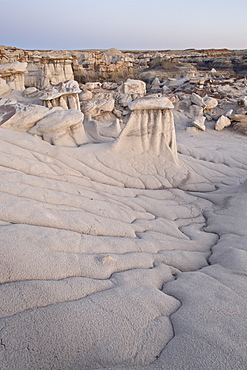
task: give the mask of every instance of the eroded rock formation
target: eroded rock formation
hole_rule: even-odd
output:
[[[246,141],[243,133],[247,133],[246,80],[223,76],[214,69],[208,73],[192,71],[182,78],[162,77],[163,69],[157,79],[152,76],[164,55],[160,53],[133,52],[133,66],[139,54],[139,66],[147,67],[151,60],[158,58],[150,69],[153,85],[147,85],[148,94],[135,88],[123,91],[126,82],[103,83],[96,78],[84,86],[79,101],[98,108],[84,117],[79,110],[41,106],[37,89],[31,87],[22,92],[11,89],[4,80],[0,80],[0,145],[0,241],[0,308],[0,361],[2,369],[143,369],[147,370],[178,369],[246,369],[246,272],[247,188]],[[83,73],[107,74],[109,64],[123,66],[124,53],[112,50],[98,53],[97,73],[85,65]],[[11,49],[10,53],[0,53],[5,63],[32,57],[23,51]],[[179,54],[164,64],[172,72]],[[111,100],[110,109],[101,102],[105,99]],[[201,124],[200,128],[192,127],[193,121]],[[188,50],[186,58],[197,53]],[[132,85],[144,87],[135,80]],[[216,130],[229,125],[222,132]],[[104,56],[105,64],[99,65]]]
[[[20,131],[26,131],[41,138],[53,145],[72,146],[80,145],[90,141],[86,134],[82,123],[83,119],[83,114],[77,110],[71,109],[67,110],[57,107],[48,108],[36,105],[28,104],[30,105],[24,105],[20,103],[15,104],[1,105],[0,108],[0,124],[2,128]]]
[[[17,90],[23,91],[25,88],[24,80],[25,74],[27,71],[27,63],[25,62],[22,63],[17,61],[16,62],[4,64],[0,64],[0,78],[4,79],[10,88]]]
[[[45,107],[54,107],[59,106],[65,109],[75,109],[80,110],[80,106],[79,99],[78,95],[81,91],[77,82],[73,80],[66,80],[68,81],[58,83],[49,88],[42,91],[39,95],[39,97]]]

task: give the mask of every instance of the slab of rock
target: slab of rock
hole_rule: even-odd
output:
[[[174,107],[172,103],[167,97],[163,96],[154,96],[151,95],[144,97],[136,100],[128,104],[129,109],[133,111],[134,110],[156,110],[173,109]]]
[[[102,84],[102,88],[108,90],[114,90],[118,88],[118,87],[117,83],[113,82],[105,82]]]
[[[198,116],[200,117],[196,117],[193,121],[192,123],[193,125],[194,126],[199,129],[203,131],[207,130],[206,129],[205,124],[206,117],[202,116]]]
[[[12,98],[4,97],[6,98],[2,97],[4,98],[0,98],[0,105],[6,105],[17,104],[17,100],[16,98]]]
[[[5,128],[11,129],[24,132],[28,130],[36,124],[36,122],[57,110],[62,108],[53,108],[49,109],[45,107],[37,105],[32,104],[26,105],[19,103],[15,104],[11,104],[5,105],[0,106],[0,125]]]
[[[217,121],[215,125],[215,130],[220,131],[224,129],[226,127],[230,126],[231,124],[231,120],[227,117],[223,115],[217,120]]]
[[[89,82],[83,85],[83,89],[91,91],[97,89],[101,88],[101,83],[99,82]]]
[[[205,109],[210,110],[216,107],[217,105],[218,107],[218,100],[214,98],[210,97],[207,97],[203,98],[203,101],[205,105]]]
[[[91,114],[92,116],[96,116],[102,114],[102,113],[111,112],[114,108],[115,101],[113,98],[109,98],[107,99],[93,99],[86,101],[82,101],[80,107],[81,105],[81,111],[85,114]]]
[[[202,97],[197,94],[193,93],[192,92],[191,99],[192,103],[193,103],[201,107],[206,107],[206,105]]]
[[[81,92],[81,90],[77,81],[72,80],[68,80],[68,81],[57,83],[59,84],[54,85],[51,87],[44,90],[40,92],[39,98],[42,100],[52,100],[64,95],[77,94]]]
[[[47,108],[42,106],[32,104],[26,105],[19,103],[16,104],[0,105],[0,123],[1,127],[18,131],[27,132],[40,137],[44,140],[54,145],[73,146],[81,145],[92,141],[85,132],[84,127],[82,123],[84,115],[77,110],[69,109],[71,110],[65,110],[60,107]]]
[[[66,110],[60,109],[39,120],[28,132],[35,135],[42,136],[43,140],[44,140],[54,145],[67,146],[72,146],[81,145],[88,142],[88,138],[86,134],[82,123],[84,115],[77,110],[72,109]]]
[[[32,98],[38,96],[39,92],[39,90],[35,87],[30,87],[26,88],[23,92],[23,96],[27,98]]]
[[[128,79],[127,81],[122,84],[119,88],[120,91],[125,94],[139,94],[144,95],[146,92],[146,85],[144,81],[138,80]]]
[[[231,116],[231,120],[234,121],[239,122],[243,122],[247,120],[247,114],[235,114]]]
[[[18,62],[17,60],[17,62],[2,64],[0,64],[0,75],[5,76],[11,75],[17,73],[24,73],[26,72],[27,64],[26,62]]]

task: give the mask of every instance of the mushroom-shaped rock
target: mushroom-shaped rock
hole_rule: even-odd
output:
[[[217,120],[217,121],[215,125],[215,130],[220,131],[224,129],[226,127],[230,126],[231,124],[231,120],[227,117],[223,115]]]
[[[169,99],[163,96],[146,96],[129,103],[129,109],[132,111],[129,120],[120,135],[113,144],[113,152],[117,159],[116,162],[118,166],[123,167],[129,166],[128,174],[128,178],[125,178],[126,186],[138,186],[149,188],[154,188],[176,186],[185,179],[187,172],[180,164],[178,160],[173,114],[172,111],[173,105]]]
[[[78,95],[81,91],[78,82],[73,80],[69,80],[64,82],[61,82],[51,87],[44,90],[39,94],[39,98],[43,101],[44,106],[50,107],[53,106],[60,106],[65,109],[75,109],[80,110],[80,107]]]
[[[147,96],[136,100],[130,103],[131,114],[124,128],[121,132],[118,138],[111,142],[106,142],[96,145],[92,151],[91,146],[84,146],[83,151],[83,161],[87,175],[91,180],[103,182],[107,184],[133,188],[152,189],[158,189],[182,186],[187,179],[188,173],[186,166],[181,163],[178,158],[173,114],[172,111],[173,104],[164,96]],[[94,124],[96,133],[99,133],[96,121],[87,116],[84,122],[86,130],[90,128],[90,124]],[[89,167],[95,169],[89,171]]]
[[[28,71],[26,70],[27,66],[27,62],[21,62],[15,61],[17,62],[2,64],[0,66],[0,77],[4,79],[9,86],[9,87],[13,89],[22,91],[25,89],[24,82],[24,74]]]
[[[132,112],[128,122],[126,126],[119,137],[119,141],[124,140],[131,137],[135,137],[135,147],[139,146],[139,150],[144,152],[151,151],[157,155],[169,155],[175,161],[177,161],[177,151],[174,124],[173,115],[171,111],[173,105],[169,99],[163,96],[159,97],[157,96],[146,96],[129,103],[129,108]]]

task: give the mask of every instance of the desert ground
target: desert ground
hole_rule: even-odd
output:
[[[246,284],[247,252],[247,81],[241,68],[235,72],[221,59],[227,52],[217,53],[219,71],[213,68],[206,70],[184,62],[178,66],[178,51],[175,68],[165,52],[158,55],[142,54],[139,74],[134,74],[138,57],[111,49],[105,53],[92,51],[62,55],[57,52],[25,51],[1,46],[0,73],[0,195],[1,199],[0,216],[0,370],[56,369],[61,370],[108,369],[183,370],[245,370],[247,361],[246,342],[247,337]],[[99,68],[91,69],[100,58]]]

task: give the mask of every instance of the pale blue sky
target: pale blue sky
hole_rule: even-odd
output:
[[[247,49],[247,0],[144,0],[0,0],[0,44],[28,49],[107,49],[113,47],[124,50],[138,49],[146,50],[150,49],[157,50],[194,48],[198,49],[213,48]]]

